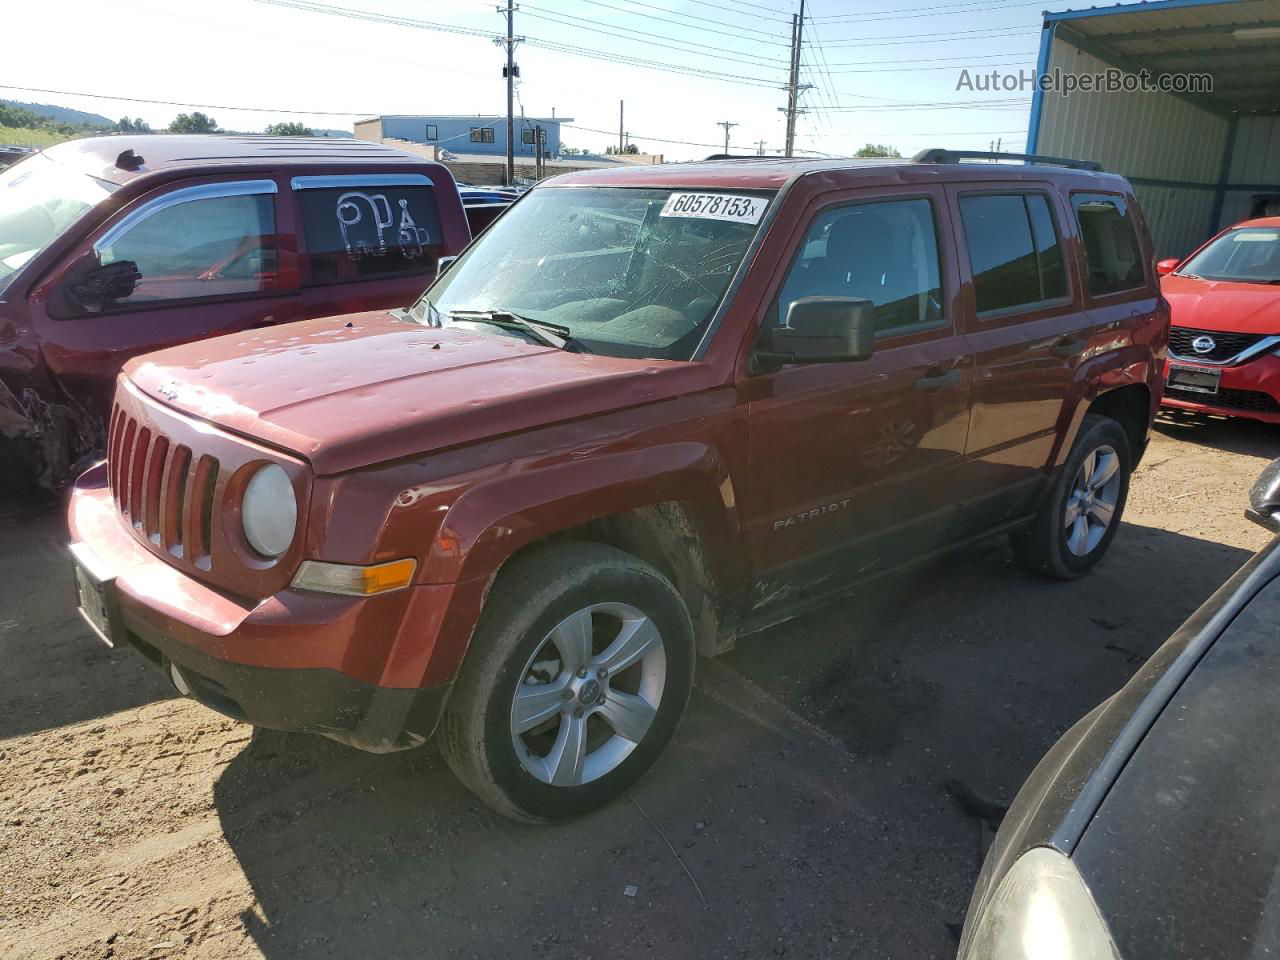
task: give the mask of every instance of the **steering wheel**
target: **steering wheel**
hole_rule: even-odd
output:
[[[234,264],[252,253],[267,250],[267,244],[265,238],[261,236],[245,236],[236,246],[232,252],[197,275],[198,280],[208,281],[222,278],[223,274]]]

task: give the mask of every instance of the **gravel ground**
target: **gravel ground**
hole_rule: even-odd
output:
[[[697,690],[676,741],[631,797],[572,825],[537,829],[507,822],[473,803],[432,748],[389,756],[364,755],[316,737],[259,734],[179,698],[135,653],[109,650],[92,640],[74,613],[59,514],[0,509],[0,956],[7,958],[470,957],[949,957],[990,831],[954,805],[942,784],[955,779],[992,801],[1007,802],[1041,754],[1076,719],[1123,684],[1140,662],[1268,537],[1241,516],[1247,488],[1268,459],[1280,454],[1280,429],[1251,424],[1192,420],[1162,423],[1134,483],[1124,525],[1106,562],[1088,578],[1064,585],[1022,573],[1001,540],[925,568],[747,640],[730,656],[700,664]]]

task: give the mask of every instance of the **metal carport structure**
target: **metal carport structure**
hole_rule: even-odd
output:
[[[1133,75],[1145,70],[1154,80],[1192,74],[1210,74],[1213,89],[1205,92],[1074,92],[1068,96],[1038,87],[1033,96],[1026,152],[1094,160],[1130,179],[1145,210],[1160,257],[1184,255],[1217,230],[1263,209],[1280,211],[1280,0],[1158,0],[1045,14],[1036,74],[1104,74],[1110,69]]]

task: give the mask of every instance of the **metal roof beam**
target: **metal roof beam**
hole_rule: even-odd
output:
[[[1104,43],[1099,42],[1099,38],[1082,34],[1078,30],[1064,22],[1060,22],[1055,25],[1055,37],[1064,41],[1112,66],[1132,74],[1136,74],[1145,68],[1150,72],[1160,75],[1161,71],[1153,71],[1138,59],[1119,53]],[[1172,92],[1167,94],[1218,116],[1227,116],[1230,111],[1229,106],[1215,101],[1209,96],[1202,94],[1180,93]]]
[[[1080,34],[1094,40],[1108,43],[1158,39],[1198,35],[1233,34],[1238,30],[1269,29],[1280,28],[1280,20],[1272,20],[1233,24],[1175,27],[1153,30],[1118,33]]]
[[[1045,22],[1084,19],[1094,19],[1105,16],[1142,14],[1188,7],[1196,7],[1239,2],[1239,0],[1146,0],[1140,4],[1130,3],[1122,3],[1104,7],[1095,7],[1087,9],[1044,13]]]
[[[1235,48],[1198,48],[1174,50],[1162,50],[1157,52],[1137,54],[1130,54],[1131,57],[1139,58],[1144,62],[1165,62],[1173,60],[1180,61],[1190,58],[1195,58],[1210,61],[1228,61],[1255,67],[1266,67],[1268,64],[1247,60],[1249,54],[1262,54],[1275,60],[1276,64],[1280,66],[1280,47],[1246,50]]]

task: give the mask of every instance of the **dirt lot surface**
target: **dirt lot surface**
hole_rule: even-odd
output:
[[[0,958],[459,957],[949,957],[989,833],[953,803],[942,784],[956,779],[990,800],[1007,802],[1042,753],[1076,719],[1119,687],[1180,622],[1268,539],[1241,516],[1247,488],[1268,459],[1280,454],[1280,430],[1255,425],[1197,421],[1161,425],[1134,484],[1124,524],[1108,559],[1093,575],[1066,585],[1024,574],[1002,540],[885,583],[822,611],[748,639],[725,659],[701,663],[697,691],[674,745],[629,798],[572,825],[537,829],[507,822],[473,803],[432,748],[390,756],[363,755],[317,737],[260,735],[182,699],[131,650],[112,652],[91,639],[73,610],[59,514],[0,510]]]

